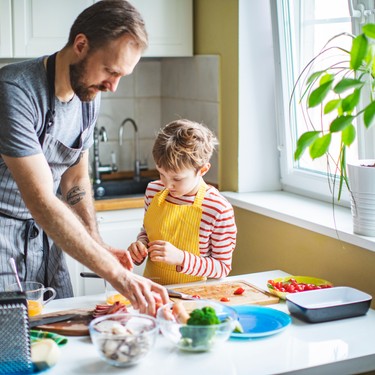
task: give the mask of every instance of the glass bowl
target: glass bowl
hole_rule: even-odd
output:
[[[135,364],[145,357],[153,347],[159,330],[158,324],[155,318],[143,314],[129,313],[121,313],[103,316],[92,320],[89,326],[89,330],[92,341],[101,358],[111,365],[119,367],[124,367]]]
[[[211,350],[219,344],[228,340],[235,327],[238,320],[238,315],[234,309],[221,303],[202,299],[195,300],[186,300],[169,303],[159,308],[157,312],[157,319],[163,336],[169,340],[173,345],[182,350],[187,351],[199,352]],[[185,319],[180,319],[174,312],[178,305],[178,310],[182,310],[189,315],[193,310],[205,307],[212,307],[215,311],[220,321],[220,324],[206,325],[189,325],[184,322]]]

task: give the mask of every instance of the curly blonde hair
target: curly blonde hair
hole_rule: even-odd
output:
[[[218,142],[212,131],[202,124],[185,119],[179,119],[168,124],[158,132],[152,151],[154,160],[157,166],[162,168],[167,171],[177,172],[184,169],[193,169],[198,171],[209,161]]]

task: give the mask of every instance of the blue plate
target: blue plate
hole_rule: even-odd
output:
[[[291,322],[291,317],[286,313],[270,308],[258,306],[232,306],[236,311],[239,317],[239,321],[243,327],[244,333],[237,333],[233,332],[231,335],[232,338],[237,338],[244,339],[262,337],[276,334],[284,330]]]

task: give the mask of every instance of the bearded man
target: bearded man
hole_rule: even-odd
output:
[[[15,281],[10,272],[9,258],[15,259],[20,277],[23,281],[38,281],[55,289],[59,298],[72,297],[72,288],[63,252],[67,253],[105,279],[131,302],[134,308],[149,314],[155,314],[155,300],[160,298],[165,304],[168,300],[166,290],[161,286],[131,272],[133,264],[127,251],[111,247],[103,242],[98,232],[88,169],[88,151],[93,142],[93,131],[98,114],[101,91],[115,91],[121,78],[132,73],[148,43],[144,22],[137,10],[125,0],[101,0],[83,11],[77,18],[71,28],[68,42],[64,48],[52,55],[8,65],[0,69],[0,291]],[[62,197],[56,196],[58,189]]]

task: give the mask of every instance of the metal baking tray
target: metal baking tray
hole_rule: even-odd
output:
[[[370,307],[372,296],[354,288],[343,286],[317,290],[308,291],[301,293],[288,294],[286,297],[286,304],[291,314],[304,321],[312,323],[316,323],[347,318],[358,316],[366,314]]]

